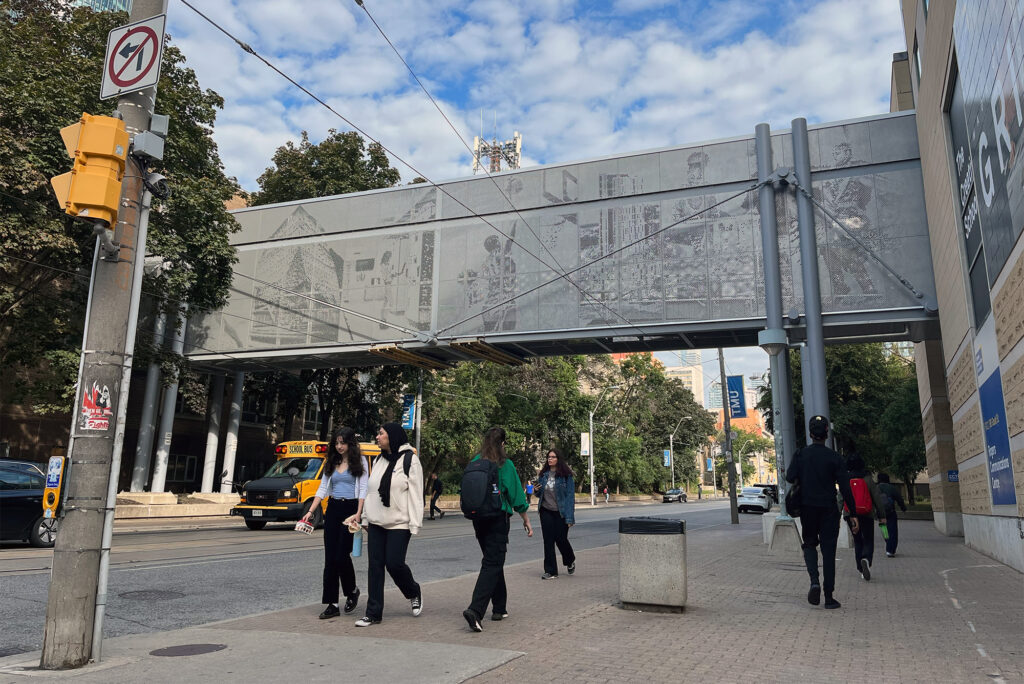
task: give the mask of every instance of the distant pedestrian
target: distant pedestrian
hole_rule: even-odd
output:
[[[791,483],[799,483],[799,497],[803,554],[811,585],[807,595],[807,601],[813,605],[820,604],[822,584],[819,576],[817,546],[821,547],[826,609],[837,609],[842,605],[834,598],[835,560],[840,518],[835,499],[835,487],[839,486],[843,499],[851,508],[854,504],[849,485],[849,479],[840,456],[824,444],[828,437],[829,423],[826,417],[817,415],[810,418],[808,428],[813,443],[797,452],[786,473],[786,479]],[[851,522],[851,527],[856,533],[858,523],[855,517]]]
[[[604,498],[606,504],[609,503],[609,491],[607,486],[605,486],[603,490]]]
[[[527,503],[529,506],[531,502],[531,498],[534,493],[534,486],[532,481],[528,481],[525,490]]]
[[[556,545],[560,553],[568,574],[572,575],[575,571],[575,555],[568,538],[568,531],[574,524],[575,489],[572,471],[565,462],[561,451],[552,447],[547,453],[545,464],[540,471],[538,481],[538,507],[544,543],[544,572],[542,579],[547,580],[557,578],[558,572],[555,551]]]
[[[887,557],[895,557],[898,544],[898,517],[896,511],[897,504],[904,513],[907,509],[900,488],[890,482],[890,476],[886,473],[878,473],[878,487],[882,495],[885,505],[886,530],[888,537],[885,544]]]
[[[409,445],[405,431],[399,424],[391,422],[379,428],[376,439],[382,453],[375,459],[369,480],[365,508],[365,517],[368,524],[368,597],[365,616],[355,623],[359,628],[381,623],[383,614],[384,575],[385,569],[411,605],[413,616],[420,616],[422,609],[421,586],[415,581],[406,561],[406,554],[411,536],[418,533],[423,521],[423,485],[422,466],[413,448]]]
[[[368,467],[366,459],[362,456],[355,432],[351,428],[343,427],[337,430],[329,447],[321,482],[308,511],[302,518],[302,522],[310,522],[322,501],[328,501],[324,522],[324,539],[325,561],[323,575],[322,602],[327,605],[319,617],[325,619],[339,616],[339,580],[346,599],[344,613],[351,613],[357,605],[360,594],[352,560],[353,534],[349,529],[350,524],[360,525],[366,495],[368,479]]]
[[[482,632],[481,621],[490,603],[492,611],[491,619],[496,622],[508,617],[507,602],[507,588],[503,569],[506,556],[511,516],[514,511],[520,515],[527,536],[532,537],[533,532],[528,515],[528,509],[523,486],[512,462],[506,458],[505,447],[506,434],[503,428],[491,427],[484,435],[480,452],[472,459],[465,472],[462,487],[463,509],[472,520],[474,531],[482,552],[481,567],[469,607],[462,613],[472,631]],[[471,500],[482,505],[476,507],[477,515],[466,510]]]
[[[851,524],[855,550],[855,564],[863,579],[867,582],[872,577],[870,568],[873,563],[874,541],[874,526],[876,514],[880,524],[886,524],[884,502],[880,493],[862,458],[855,452],[847,458],[847,470],[854,507],[847,505],[844,515]],[[857,531],[853,530],[852,522],[855,517],[857,521]]]
[[[443,492],[443,485],[436,472],[432,472],[430,477],[431,481],[431,490],[432,494],[430,504],[430,513],[429,520],[435,520],[435,510],[439,513],[441,518],[443,519],[445,512],[436,505],[438,499]]]

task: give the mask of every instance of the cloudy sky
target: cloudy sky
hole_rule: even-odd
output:
[[[523,166],[567,161],[751,133],[757,122],[766,121],[775,129],[788,129],[792,118],[803,115],[812,123],[888,112],[892,53],[905,50],[898,0],[774,0],[678,0],[478,0],[364,0],[370,12],[470,146],[475,134],[508,139],[515,130],[523,135]],[[204,0],[191,3],[435,182],[472,174],[470,155],[354,0]],[[214,134],[228,174],[252,191],[276,148],[306,130],[316,143],[332,128],[349,130],[345,123],[250,55],[178,0],[168,0],[168,31],[204,85],[226,98]],[[766,356],[757,349],[727,351],[730,372],[748,374],[766,368]],[[394,159],[405,183],[418,175]]]

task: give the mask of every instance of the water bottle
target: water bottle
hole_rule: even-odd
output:
[[[357,557],[361,556],[362,548],[363,533],[361,527],[353,534],[352,557]]]

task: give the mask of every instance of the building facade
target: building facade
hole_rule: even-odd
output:
[[[901,0],[907,53],[893,58],[892,109],[915,107],[931,247],[940,317],[941,340],[918,343],[915,348],[931,497],[937,528],[949,535],[962,535],[968,545],[1024,572],[1024,319],[1024,241],[1019,240],[1024,223],[1024,104],[1024,3],[1019,0],[974,0],[970,2]]]

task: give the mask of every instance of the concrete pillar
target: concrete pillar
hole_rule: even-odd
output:
[[[220,424],[225,381],[223,373],[217,373],[212,376],[211,390],[208,407],[207,418],[207,428],[208,432],[201,487],[201,493],[212,493],[215,478],[216,462],[219,440]]]
[[[948,472],[958,471],[953,430],[952,414],[945,376],[943,351],[940,341],[927,341],[915,344],[915,356],[931,501],[936,529],[948,536],[964,536],[959,482],[949,482]]]
[[[177,378],[165,388],[161,411],[159,434],[159,438],[153,470],[151,492],[164,492],[165,488],[170,449],[173,433],[173,426],[178,386]],[[181,354],[183,349],[186,324],[186,306],[183,304],[178,315],[176,330],[172,339],[171,350],[174,354]]]
[[[240,371],[235,373],[233,381],[233,391],[230,409],[228,426],[225,443],[223,470],[227,474],[221,478],[220,493],[230,493],[232,489],[232,484],[235,480],[235,462],[241,418],[244,380],[245,373]]]

